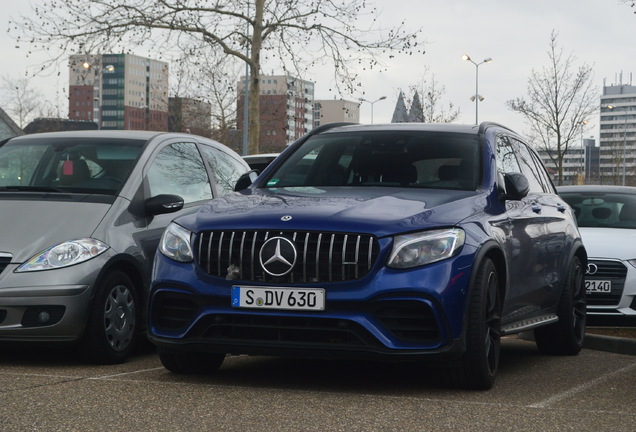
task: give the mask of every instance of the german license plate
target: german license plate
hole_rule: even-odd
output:
[[[325,290],[321,288],[288,288],[266,287],[240,286],[233,286],[231,302],[233,307],[242,308],[256,308],[271,309],[294,310],[315,310],[322,311],[325,307]]]
[[[585,283],[586,293],[611,293],[611,281],[607,280],[586,280]]]

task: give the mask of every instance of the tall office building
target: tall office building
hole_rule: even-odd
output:
[[[70,57],[69,68],[69,118],[77,120],[91,120],[97,123],[99,129],[154,130],[168,131],[168,63],[129,54],[105,54],[103,55],[74,55]]]
[[[313,128],[313,111],[314,83],[287,75],[260,76],[260,127],[259,148],[261,153],[272,152],[280,152],[289,144],[302,136]],[[237,113],[237,129],[243,129],[245,99],[244,95],[245,83],[245,77],[242,77],[237,86],[238,90]]]
[[[604,85],[601,98],[600,121],[600,164],[599,168],[600,184],[617,184],[636,185],[636,86],[631,85],[631,73],[629,84],[622,84],[622,75],[618,84]]]

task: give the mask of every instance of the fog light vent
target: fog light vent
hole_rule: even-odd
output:
[[[23,316],[21,323],[23,327],[38,327],[54,325],[60,321],[64,314],[65,310],[65,306],[55,305],[49,306],[45,306],[28,307]]]
[[[6,310],[0,310],[0,324],[3,323],[6,318],[7,314]]]

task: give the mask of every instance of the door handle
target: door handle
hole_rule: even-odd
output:
[[[558,203],[556,207],[559,212],[564,213],[566,209],[566,208],[563,204],[559,203]]]
[[[534,213],[540,213],[542,209],[540,205],[536,204],[533,204],[531,208]]]

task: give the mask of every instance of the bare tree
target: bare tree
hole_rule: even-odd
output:
[[[376,19],[379,12],[365,0],[217,0],[213,1],[193,0],[98,0],[87,2],[72,0],[57,0],[54,7],[33,7],[34,18],[24,17],[11,21],[9,27],[18,33],[18,41],[27,41],[37,49],[57,48],[62,56],[70,52],[89,53],[98,47],[102,50],[120,50],[133,46],[146,46],[153,41],[156,52],[165,52],[182,45],[211,47],[241,60],[249,65],[249,153],[258,153],[260,76],[262,62],[266,60],[279,62],[285,70],[308,68],[328,58],[333,64],[333,72],[339,86],[344,85],[352,94],[358,79],[357,70],[379,66],[378,54],[423,52],[418,45],[419,30],[412,32],[406,31],[403,23],[394,28],[382,28]]]
[[[562,184],[563,176],[563,158],[571,144],[578,142],[576,135],[580,124],[589,119],[597,109],[598,95],[594,89],[592,66],[585,64],[575,66],[576,57],[571,54],[566,57],[558,45],[556,32],[552,31],[548,50],[549,64],[539,70],[533,69],[528,80],[527,98],[520,97],[506,102],[510,109],[524,116],[531,129],[531,133],[539,142],[539,148],[546,151],[558,170],[558,185]]]
[[[17,119],[18,126],[23,129],[28,123],[41,114],[47,107],[46,102],[42,100],[38,91],[31,86],[28,78],[15,78],[8,76],[2,76],[2,92],[0,99],[4,108],[13,118]]]
[[[423,121],[427,123],[452,123],[460,116],[460,109],[455,107],[452,102],[444,103],[443,98],[446,91],[444,86],[438,82],[434,73],[433,74],[427,66],[419,84],[410,86],[411,93],[420,95],[423,115]]]
[[[235,150],[239,150],[237,141],[236,126],[237,92],[235,85],[240,76],[238,61],[230,59],[208,49],[208,54],[198,57],[183,55],[178,60],[173,61],[171,95],[176,98],[189,98],[209,104],[210,109],[205,113],[191,113],[193,117],[198,116],[201,123],[205,122],[209,131],[205,134],[227,145]],[[191,106],[197,107],[197,103]]]
[[[628,5],[633,8],[636,8],[636,1],[632,0],[619,0],[619,3],[622,3]],[[632,13],[635,13],[636,15],[636,10]]]

